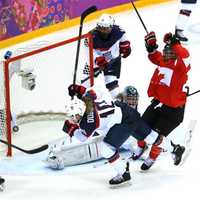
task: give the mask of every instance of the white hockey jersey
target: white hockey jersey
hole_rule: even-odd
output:
[[[74,136],[78,138],[80,141],[84,141],[89,137],[93,135],[96,132],[101,135],[105,136],[111,127],[116,124],[121,123],[122,117],[122,113],[120,108],[116,106],[115,105],[111,98],[109,93],[105,90],[103,93],[101,90],[95,89],[95,90],[92,88],[96,93],[97,94],[97,98],[94,103],[94,109],[91,113],[87,114],[85,113],[80,123],[80,129],[78,129],[74,132]],[[87,90],[87,91],[91,89],[91,88]]]

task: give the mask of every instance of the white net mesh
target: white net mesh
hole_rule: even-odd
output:
[[[8,138],[4,136],[9,134],[7,128],[9,124],[7,117],[6,110],[9,110],[17,116],[17,124],[26,123],[32,121],[50,120],[54,119],[59,120],[64,120],[65,107],[67,103],[71,99],[68,95],[68,86],[73,83],[73,79],[77,44],[77,38],[73,38],[68,40],[51,45],[43,41],[32,46],[28,46],[16,50],[11,58],[18,56],[20,58],[9,63],[9,73],[10,79],[9,84],[10,88],[9,95],[5,94],[5,90],[6,86],[4,74],[4,67],[1,67],[1,80],[0,84],[1,88],[0,101],[1,101],[0,114],[0,138]],[[85,71],[85,63],[89,64],[91,62],[92,58],[90,54],[92,46],[89,45],[90,48],[85,48],[84,43],[84,39],[90,36],[85,34],[81,41],[76,83],[80,83],[83,78],[83,69]],[[20,75],[28,71],[34,74],[36,86],[33,90],[28,90],[24,85],[24,76]],[[10,107],[6,100],[6,96],[10,101]]]

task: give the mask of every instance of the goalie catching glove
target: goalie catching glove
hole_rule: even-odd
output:
[[[144,40],[145,38],[145,44],[146,48],[149,53],[153,53],[158,47],[157,43],[156,45],[157,40],[156,37],[155,32],[151,31],[153,32],[148,33],[145,37]]]
[[[63,131],[69,135],[71,137],[73,137],[75,130],[79,129],[79,126],[77,124],[73,123],[68,120],[66,120],[63,127]]]

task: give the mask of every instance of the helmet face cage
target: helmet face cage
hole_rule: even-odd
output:
[[[123,96],[123,102],[127,103],[127,104],[135,109],[137,109],[139,97],[139,95],[136,88],[132,86],[128,86],[124,89]]]
[[[105,14],[103,14],[99,19],[97,23],[96,28],[102,36],[106,38],[112,30],[112,28],[115,22],[111,15]]]
[[[175,53],[170,45],[165,45],[164,49],[163,50],[163,55],[164,61],[175,60],[177,57]]]
[[[84,103],[81,100],[75,99],[71,101],[71,103],[66,106],[65,107],[66,111],[66,115],[68,119],[72,121],[74,123],[79,123],[82,118],[83,115],[85,111],[85,107]]]

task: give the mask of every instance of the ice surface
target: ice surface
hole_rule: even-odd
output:
[[[30,200],[34,199],[59,200],[65,199],[74,200],[117,200],[122,199],[126,200],[169,199],[190,199],[195,196],[198,199],[200,174],[199,171],[199,142],[200,140],[198,123],[193,137],[192,152],[186,163],[182,166],[174,166],[169,155],[162,156],[155,164],[149,172],[145,173],[140,172],[141,161],[131,162],[132,186],[115,189],[110,189],[108,185],[108,180],[114,175],[112,170],[108,165],[104,165],[94,168],[94,163],[65,168],[63,171],[49,170],[42,161],[48,153],[47,151],[39,154],[31,155],[26,155],[21,153],[11,159],[1,160],[0,165],[0,175],[6,178],[6,188],[4,192],[0,193],[0,200]],[[120,83],[122,88],[128,84],[133,84],[138,90],[140,94],[140,100],[139,111],[143,112],[145,107],[150,103],[146,93],[147,87],[154,68],[154,66],[148,61],[143,39],[145,32],[133,9],[127,12],[116,14],[116,22],[122,26],[127,32],[127,34],[131,41],[132,47],[132,55],[123,61],[122,68],[122,75]],[[167,32],[173,32],[179,7],[179,2],[172,2],[142,9],[138,9],[149,31],[155,31],[160,45],[159,48],[163,48],[162,37]],[[199,74],[200,74],[199,65],[200,42],[199,37],[200,27],[198,31],[200,21],[198,11],[194,11],[191,17],[189,26],[186,32],[190,39],[190,43],[186,46],[190,50],[191,56],[192,69],[189,75],[189,79],[188,83],[192,92],[193,91],[200,89]],[[184,123],[173,132],[170,136],[176,142],[183,142],[184,134],[190,119],[199,119],[199,108],[200,93],[188,98]],[[38,140],[46,142],[45,137],[48,137],[49,132],[53,133],[59,132],[58,138],[64,136],[59,131],[59,126],[55,126],[55,130],[52,130],[52,125],[49,129],[45,129],[45,136],[40,139],[40,126],[36,127],[38,135]],[[95,24],[93,22],[84,26],[84,31],[88,30]],[[64,37],[65,32],[61,31],[57,35]],[[76,33],[76,29],[72,29],[72,34]],[[27,136],[31,140],[32,133]],[[68,29],[66,34],[71,35]],[[33,143],[38,143],[34,139]],[[44,39],[48,40],[47,35]],[[196,7],[199,11],[200,7]]]

